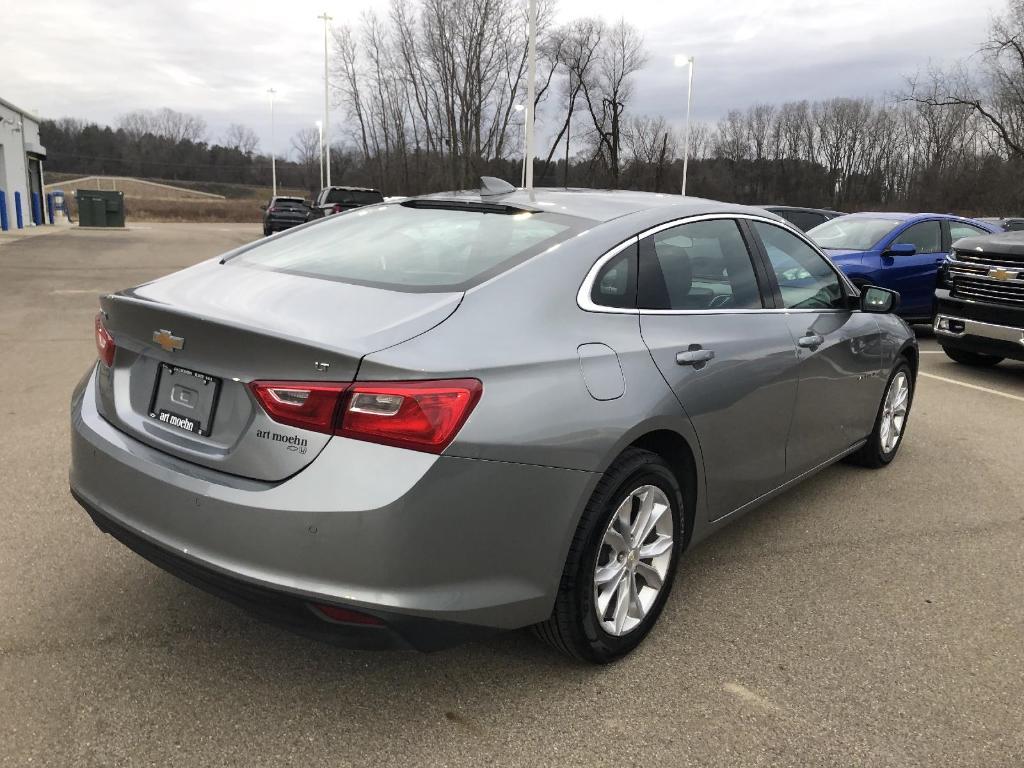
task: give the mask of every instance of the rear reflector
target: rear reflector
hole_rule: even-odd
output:
[[[482,393],[482,383],[475,379],[456,380],[338,383],[268,381],[252,382],[249,386],[261,406],[274,421],[304,429],[432,453],[441,453],[452,441],[473,410]]]
[[[440,454],[450,443],[471,413],[482,393],[482,385],[476,378],[438,381],[354,383],[347,393],[336,433],[347,437]]]
[[[384,626],[384,622],[377,618],[372,616],[348,609],[325,604],[314,604],[312,606],[316,611],[332,621],[354,624],[373,626]]]
[[[108,367],[112,366],[116,348],[112,337],[105,327],[102,313],[97,313],[95,320],[95,341],[99,359]]]
[[[250,389],[263,408],[274,421],[299,428],[330,434],[333,430],[339,398],[348,386],[344,383],[258,381],[250,384]]]

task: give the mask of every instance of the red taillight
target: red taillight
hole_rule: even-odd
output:
[[[351,438],[440,454],[450,443],[469,416],[482,394],[482,383],[475,379],[432,381],[335,383],[260,381],[249,384],[252,392],[269,416],[277,422],[324,433],[333,433]]]
[[[332,213],[339,213],[343,211],[343,206],[339,204],[334,204],[332,209]]]
[[[271,207],[268,209],[268,213],[278,212],[279,209],[275,207]]]
[[[277,381],[259,381],[249,384],[252,392],[270,417],[280,423],[301,428],[331,434],[333,431],[339,398],[348,386],[344,383],[292,382]]]
[[[482,383],[474,378],[438,381],[354,383],[346,394],[337,429],[337,434],[353,438],[440,454],[449,444],[469,416],[482,394]]]
[[[312,606],[315,610],[332,621],[373,626],[383,626],[385,623],[376,617],[348,609],[330,605],[314,603]]]
[[[99,359],[108,367],[112,366],[116,347],[113,339],[111,335],[107,330],[104,323],[102,313],[97,313],[95,320],[95,341]]]

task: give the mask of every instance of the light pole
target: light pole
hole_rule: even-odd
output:
[[[323,138],[323,124],[321,120],[316,120],[315,124],[318,129],[319,139],[319,143],[318,162],[320,174],[320,188],[324,188],[324,172],[323,153],[324,149]]]
[[[328,79],[328,37],[329,23],[332,19],[325,10],[318,18],[323,20],[324,24],[324,104],[323,129],[325,153],[326,175],[326,185],[331,187],[330,146],[329,100]]]
[[[514,111],[522,116],[520,123],[521,131],[521,145],[523,153],[523,157],[521,167],[521,187],[525,188],[526,166],[526,154],[525,141],[526,117],[524,113],[525,109],[524,105],[520,104],[514,104]]]
[[[533,169],[535,107],[536,51],[537,17],[537,0],[528,0],[528,56],[527,85],[525,141],[525,159],[526,166],[524,180],[524,188],[533,190]]]
[[[694,57],[681,54],[677,54],[674,58],[675,67],[688,67],[688,80],[686,114],[684,133],[684,160],[681,193],[684,197],[686,194],[686,189],[689,151],[690,129],[690,112],[692,96],[692,87],[694,63]]]
[[[277,90],[270,88],[267,92],[270,96],[271,120],[271,140],[270,144],[272,173],[272,196],[276,197],[276,162],[275,145],[274,106],[274,96]]]

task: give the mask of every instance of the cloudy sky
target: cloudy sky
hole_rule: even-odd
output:
[[[72,116],[110,124],[132,109],[165,107],[202,114],[215,141],[232,121],[252,126],[269,146],[268,87],[277,88],[277,132],[281,151],[288,136],[317,119],[322,109],[323,26],[317,17],[326,7],[336,24],[357,24],[362,11],[375,8],[385,12],[388,0],[252,0],[242,3],[219,0],[68,0],[62,3],[12,1],[4,11],[0,39],[5,71],[0,96],[43,117]],[[904,77],[928,65],[970,56],[983,39],[990,17],[1004,6],[1002,0],[717,0],[559,0],[558,20],[597,14],[612,22],[622,14],[643,32],[650,60],[636,79],[634,114],[660,114],[680,122],[685,106],[684,71],[672,68],[672,54],[682,52],[696,56],[693,116],[714,121],[729,109],[754,103],[837,96],[878,96],[901,87]],[[344,131],[344,114],[336,110],[331,120]]]

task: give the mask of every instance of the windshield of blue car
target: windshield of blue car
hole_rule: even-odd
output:
[[[807,234],[820,248],[868,251],[900,224],[900,220],[889,218],[875,218],[859,217],[841,217],[824,223],[808,231]]]
[[[588,219],[547,212],[504,212],[411,207],[393,204],[365,207],[327,217],[314,225],[298,229],[280,237],[267,240],[227,261],[231,264],[396,290],[413,291],[461,291],[519,264],[592,225]]]

